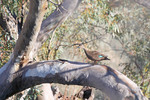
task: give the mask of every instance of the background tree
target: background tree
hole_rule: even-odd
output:
[[[55,34],[51,35],[49,39],[43,46],[39,52],[39,60],[47,59],[51,59],[64,58],[70,60],[81,61],[82,57],[77,55],[84,55],[83,51],[77,47],[83,45],[90,49],[98,49],[106,54],[110,55],[109,50],[103,49],[107,46],[98,45],[107,42],[107,44],[111,45],[108,40],[113,38],[104,39],[104,34],[107,38],[109,32],[109,36],[113,36],[114,41],[120,44],[123,49],[121,49],[122,55],[125,54],[132,60],[129,62],[123,62],[119,61],[117,66],[121,66],[120,70],[124,69],[123,71],[138,83],[140,84],[143,89],[145,95],[149,96],[149,74],[150,76],[149,69],[149,38],[148,17],[143,14],[148,14],[148,11],[145,7],[144,10],[139,10],[143,7],[139,7],[139,5],[135,5],[134,2],[124,1],[117,2],[113,1],[108,2],[106,1],[99,0],[97,1],[87,1],[82,3],[79,10],[58,29],[56,30]],[[20,25],[22,26],[23,20],[26,16],[25,12],[29,10],[24,11],[24,17],[22,17],[23,13],[22,9],[27,8],[28,10],[29,5],[27,1],[24,1],[25,3],[14,1],[3,1],[2,5],[7,5],[0,9],[4,10],[6,6],[11,8],[12,15],[13,17],[2,15],[6,18],[1,17],[7,23],[7,27],[3,28],[4,22],[2,22],[2,39],[6,41],[0,45],[4,45],[1,55],[3,55],[1,59],[2,62],[6,62],[8,61],[3,59],[9,59],[5,55],[11,53],[11,49],[14,44],[12,37],[18,36],[16,35],[13,36],[9,28],[13,28],[13,30],[17,30],[16,33],[21,32],[22,27],[19,26]],[[128,12],[122,12],[122,10],[123,8],[134,9],[132,10],[134,11],[136,7],[137,13]],[[8,27],[13,24],[9,22],[15,22],[11,19],[14,18],[17,23],[14,23],[15,27]],[[137,19],[139,19],[139,23],[143,23],[141,28],[137,23]],[[111,67],[116,67],[116,64],[110,62]],[[132,20],[128,20],[128,14],[131,14],[131,16],[136,16],[129,18]],[[111,56],[112,62],[114,61],[114,56]],[[140,19],[145,19],[146,20],[142,22]],[[7,10],[1,12],[4,12],[8,14]],[[145,33],[141,37],[141,32]],[[138,13],[141,18],[137,17]],[[4,52],[5,48],[8,52]],[[69,57],[65,56],[69,53]],[[27,5],[23,8],[22,5]],[[101,62],[106,64],[108,62]],[[142,82],[138,80],[141,78]],[[5,20],[10,18],[11,20]],[[135,22],[135,24],[129,24]],[[114,52],[118,53],[117,50]],[[78,14],[78,12],[81,13],[82,14]],[[141,16],[141,12],[142,14],[144,16]],[[53,32],[55,30],[55,29],[51,31]],[[7,32],[8,34],[4,33]],[[113,49],[115,48],[110,47]],[[33,59],[26,59],[31,60]],[[134,71],[130,70],[133,69]],[[56,9],[59,10],[59,8]],[[13,5],[18,5],[16,6]],[[120,8],[122,9],[117,9]],[[115,46],[117,45],[112,45]]]

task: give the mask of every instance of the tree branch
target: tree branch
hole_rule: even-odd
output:
[[[8,89],[11,88],[16,88],[11,85],[12,80],[13,81],[16,81],[14,80],[15,76],[13,75],[12,74],[14,73],[24,66],[28,63],[30,59],[32,60],[34,56],[35,54],[36,56],[37,51],[41,46],[44,41],[48,38],[49,34],[51,34],[61,23],[65,21],[65,20],[78,6],[81,1],[82,0],[64,0],[62,4],[58,7],[59,10],[56,9],[47,19],[42,22],[43,18],[44,14],[46,10],[47,4],[47,0],[30,0],[30,7],[29,12],[20,35],[15,46],[14,51],[10,59],[0,70],[0,80],[1,78],[0,86],[0,90],[3,92],[0,94],[4,96],[0,97],[0,98],[4,98],[8,97],[7,95],[8,93],[10,96],[11,95],[13,91],[10,91],[9,92],[12,92],[9,94],[8,91]],[[42,24],[42,26],[41,27],[41,22]]]
[[[60,6],[58,6],[58,9],[57,9],[42,22],[42,25],[40,24],[41,22],[40,22],[43,18],[44,11],[42,10],[38,11],[40,12],[35,11],[35,8],[33,8],[37,6],[32,4],[34,4],[31,0],[31,5],[28,16],[24,25],[20,36],[16,44],[14,52],[14,58],[15,60],[18,56],[19,58],[24,60],[21,62],[25,63],[23,65],[27,64],[29,61],[30,60],[32,61],[33,58],[36,54],[38,50],[45,41],[46,41],[50,34],[54,32],[57,27],[67,19],[69,15],[73,13],[73,12],[79,5],[81,1],[82,0],[64,0]],[[41,9],[45,9],[43,8],[41,7]],[[38,17],[34,16],[37,15]],[[37,13],[37,14],[34,13],[38,12]],[[40,33],[39,31],[40,28]],[[26,60],[26,64],[25,62]],[[37,19],[38,18],[40,19]],[[39,24],[36,24],[37,23]],[[36,29],[38,30],[35,30]]]
[[[43,18],[44,15],[47,7],[47,0],[30,0],[30,6],[29,13],[23,26],[23,30],[22,28],[21,34],[20,34],[15,47],[14,52],[14,62],[17,58],[18,60],[19,58],[20,66],[23,66],[28,63],[29,59],[30,60],[32,61],[34,53],[33,52],[34,50],[33,45],[35,44],[38,34],[40,30],[41,25]]]
[[[64,60],[64,61],[57,60],[55,61],[48,61],[38,62],[31,64],[28,65],[17,72],[13,74],[14,79],[9,85],[5,84],[6,89],[8,86],[10,91],[5,94],[2,93],[4,92],[0,91],[0,99],[3,99],[23,90],[35,85],[37,85],[43,83],[56,83],[72,85],[78,85],[95,87],[95,88],[99,89],[107,95],[112,100],[125,100],[129,98],[131,99],[129,100],[146,100],[146,99],[142,94],[141,90],[139,88],[135,83],[119,72],[107,66],[101,65],[93,65],[85,63],[68,61]]]
[[[150,9],[150,0],[134,0],[135,2],[141,5],[142,5],[147,8]]]
[[[36,41],[38,34],[40,30],[41,25],[43,18],[44,15],[47,7],[47,0],[30,0],[30,6],[29,13],[24,24],[23,28],[15,46],[14,51],[9,61],[4,65],[0,71],[0,80],[1,78],[0,85],[0,89],[2,92],[2,94],[7,94],[9,87],[6,86],[6,83],[9,86],[11,82],[15,78],[13,78],[12,74],[19,70],[23,65],[27,64],[29,59],[31,58],[32,60],[33,56],[32,51],[34,50],[33,46]],[[7,87],[4,87],[5,86]],[[4,97],[5,99],[5,96]]]
[[[41,29],[37,39],[37,42],[40,42],[41,44],[47,40],[49,35],[60,25],[74,12],[81,2],[83,0],[63,0],[62,4],[59,5],[57,9],[42,22]],[[41,46],[40,44],[39,46]]]
[[[8,63],[4,65],[5,66],[0,69],[0,80],[1,78],[0,85],[0,99],[2,100],[16,93],[32,86],[37,85],[43,83],[53,83],[70,84],[88,86],[94,87],[101,90],[108,95],[111,99],[111,100],[130,99],[141,100],[145,100],[145,99],[137,85],[125,76],[117,71],[112,69],[112,68],[105,66],[97,65],[93,65],[84,63],[68,61],[64,60],[65,61],[48,61],[38,62],[30,64],[25,63],[24,67],[20,69],[18,68],[17,70],[17,66],[16,63],[24,63],[25,60],[33,59],[34,56],[39,48],[52,32],[63,22],[64,22],[67,17],[77,8],[81,1],[82,0],[64,0],[62,4],[46,19],[42,22],[44,14],[46,10],[47,0],[30,0],[30,10],[18,40],[15,47],[14,52]]]
[[[9,33],[10,33],[10,36],[16,40],[18,39],[18,29],[17,22],[16,21],[7,8],[3,5],[2,8],[3,12],[2,10],[3,13],[0,13],[0,25],[3,29],[4,30]]]

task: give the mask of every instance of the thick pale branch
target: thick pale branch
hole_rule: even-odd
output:
[[[58,83],[63,84],[89,86],[94,87],[101,90],[102,91],[109,97],[113,100],[129,100],[127,99],[134,100],[146,100],[138,86],[135,83],[119,72],[109,67],[100,65],[93,65],[85,63],[76,62],[68,61],[62,61],[56,60],[58,61],[46,61],[34,63],[27,66],[23,68],[17,72],[13,74],[14,78],[10,85],[12,86],[7,85],[5,86],[9,86],[9,90],[10,90],[6,96],[7,97],[16,93],[17,92],[21,91],[35,85],[43,83]],[[3,96],[0,92],[0,97],[4,97]]]
[[[47,0],[30,0],[30,7],[29,14],[24,25],[20,36],[17,42],[16,46],[14,50],[14,55],[13,53],[12,58],[5,66],[6,68],[1,69],[0,76],[2,80],[0,83],[0,99],[2,100],[16,93],[32,86],[37,85],[43,83],[59,83],[64,84],[85,85],[89,86],[94,87],[101,90],[113,100],[129,99],[140,100],[145,100],[145,99],[137,85],[125,76],[117,71],[112,69],[112,68],[105,66],[98,65],[94,65],[83,63],[67,61],[49,61],[39,62],[25,66],[25,67],[18,71],[16,70],[14,62],[22,62],[21,59],[30,59],[29,57],[33,58],[37,51],[44,41],[48,38],[49,34],[53,32],[78,6],[80,4],[81,0],[63,0],[63,2],[47,19],[42,22],[44,14],[46,8]],[[15,69],[10,70],[11,65]],[[19,61],[17,60],[19,57]],[[5,75],[6,72],[6,77]]]
[[[44,41],[48,38],[47,36],[53,31],[63,22],[67,19],[69,15],[70,15],[74,12],[81,2],[83,0],[63,0],[62,4],[58,6],[58,8],[50,15],[45,19],[42,23],[41,29],[37,39],[38,42],[41,41],[43,42]]]
[[[48,39],[49,35],[54,32],[56,28],[60,25],[74,12],[81,2],[83,0],[63,0],[62,4],[59,5],[57,9],[42,22],[41,29],[40,31],[37,39],[36,50],[38,50],[39,46],[40,48],[43,43],[44,42]]]
[[[20,34],[15,47],[14,52],[14,60],[18,59],[21,65],[22,63],[23,65],[20,66],[26,65],[25,64],[29,62],[28,61],[33,59],[33,54],[34,56],[33,52],[34,50],[33,45],[35,44],[38,34],[40,30],[41,25],[43,18],[44,15],[47,7],[47,0],[30,0],[30,7],[28,15],[22,29],[21,34]]]
[[[19,87],[15,87],[12,85],[12,81],[15,82],[18,80],[14,80],[16,73],[15,75],[11,75],[14,73],[19,70],[22,66],[26,65],[29,61],[33,59],[34,55],[36,55],[37,51],[41,46],[44,41],[48,38],[49,34],[53,32],[61,23],[65,21],[65,20],[78,6],[81,1],[82,0],[63,0],[62,4],[45,20],[42,23],[43,18],[44,14],[46,10],[47,4],[47,0],[30,0],[30,7],[29,12],[20,35],[18,39],[12,55],[11,58],[8,63],[3,66],[6,68],[2,68],[0,71],[0,79],[2,80],[0,83],[0,88],[1,92],[0,95],[0,99],[3,99],[9,96],[14,93],[17,93],[14,91],[19,91],[11,89],[13,90],[8,91],[8,89],[13,88],[21,88]],[[42,26],[41,27],[41,22],[42,24]],[[31,85],[33,85],[32,82]]]
[[[20,35],[15,47],[14,52],[14,60],[19,59],[17,58],[22,59],[21,63],[24,65],[30,61],[28,60],[32,60],[34,56],[43,43],[44,42],[46,41],[50,34],[54,32],[54,31],[61,23],[65,21],[72,12],[77,8],[81,1],[82,0],[63,0],[62,4],[58,6],[58,8],[46,19],[42,22],[42,26],[41,24],[41,20],[42,21],[45,10],[47,6],[46,5],[46,0],[45,1],[39,0],[31,0],[30,3],[31,6],[30,7],[29,13],[27,17],[26,21],[21,32],[21,35]]]
[[[6,94],[7,94],[11,81],[13,81],[13,78],[12,73],[15,73],[18,69],[19,71],[19,67],[23,65],[21,64],[27,64],[29,59],[30,59],[29,57],[33,58],[32,50],[33,52],[34,50],[34,48],[32,48],[34,44],[36,41],[38,34],[40,30],[41,25],[43,18],[44,15],[47,7],[47,0],[30,0],[30,6],[29,13],[27,17],[24,25],[20,35],[17,41],[16,45],[14,49],[14,51],[9,61],[9,62],[2,67],[6,67],[2,69],[4,70],[0,70],[0,78],[2,81],[0,83],[0,90],[2,91],[1,95]],[[5,99],[5,96],[4,97]]]

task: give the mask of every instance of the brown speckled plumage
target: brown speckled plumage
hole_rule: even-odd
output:
[[[90,51],[83,48],[84,51],[88,59],[92,60],[92,62],[93,60],[95,64],[96,62],[96,61],[109,60],[111,59],[107,58],[108,57],[103,54],[98,53],[100,52],[94,51]]]

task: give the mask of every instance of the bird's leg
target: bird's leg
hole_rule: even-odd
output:
[[[94,64],[95,66],[96,62],[94,59]]]

